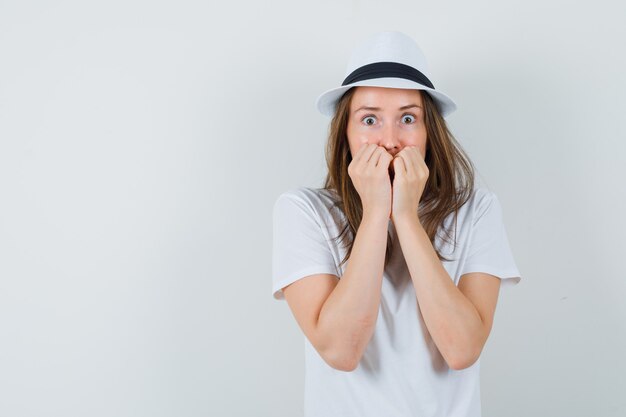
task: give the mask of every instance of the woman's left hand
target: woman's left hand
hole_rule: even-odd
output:
[[[395,156],[391,163],[393,164],[394,176],[392,187],[392,210],[391,217],[393,221],[401,217],[405,217],[418,216],[418,206],[429,175],[429,170],[418,147],[414,146],[407,146]]]

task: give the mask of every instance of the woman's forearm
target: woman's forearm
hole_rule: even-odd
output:
[[[439,260],[427,234],[416,215],[411,217],[398,219],[396,223],[399,241],[411,276],[422,316],[432,338],[446,362],[454,369],[462,369],[471,365],[477,360],[484,337],[484,326],[481,318],[475,307],[457,287]]]
[[[321,309],[318,324],[318,331],[328,340],[332,350],[329,354],[342,370],[351,370],[355,368],[373,334],[379,309],[389,220],[387,215],[375,213],[365,213],[357,232],[345,272]]]

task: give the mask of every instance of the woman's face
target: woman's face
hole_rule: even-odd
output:
[[[417,146],[423,156],[425,156],[427,137],[422,100],[420,90],[361,86],[356,88],[351,102],[347,130],[347,136],[351,153],[353,157],[363,144],[373,143],[384,147],[393,157],[406,146]]]

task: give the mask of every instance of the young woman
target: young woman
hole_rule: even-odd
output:
[[[317,99],[318,110],[332,117],[326,153],[328,174],[323,188],[298,187],[282,193],[275,202],[273,216],[273,297],[286,300],[305,337],[305,417],[456,416],[480,416],[479,358],[493,324],[497,300],[500,290],[522,280],[510,249],[499,202],[494,192],[474,184],[474,167],[447,127],[444,117],[457,108],[452,100],[433,86],[424,56],[414,40],[400,32],[386,31],[368,38],[353,51],[342,86],[327,91]]]

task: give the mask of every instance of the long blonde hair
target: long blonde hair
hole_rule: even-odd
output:
[[[418,211],[420,219],[440,260],[450,260],[441,255],[434,242],[436,234],[449,214],[454,212],[456,246],[456,229],[457,211],[471,196],[474,186],[474,166],[469,158],[448,128],[435,103],[429,94],[418,90],[421,95],[424,108],[424,118],[427,134],[427,145],[424,159],[429,171],[429,176],[423,192]],[[363,209],[360,197],[353,184],[348,172],[348,167],[352,159],[346,134],[352,98],[357,87],[352,87],[338,101],[335,113],[330,123],[325,155],[328,171],[323,189],[331,191],[337,196],[334,205],[342,211],[347,221],[343,226],[339,235],[334,239],[340,239],[347,252],[340,265],[344,264],[350,256],[357,230],[362,220]],[[388,232],[384,266],[389,262],[393,248],[391,236]],[[444,240],[450,242],[450,230],[445,230]]]

